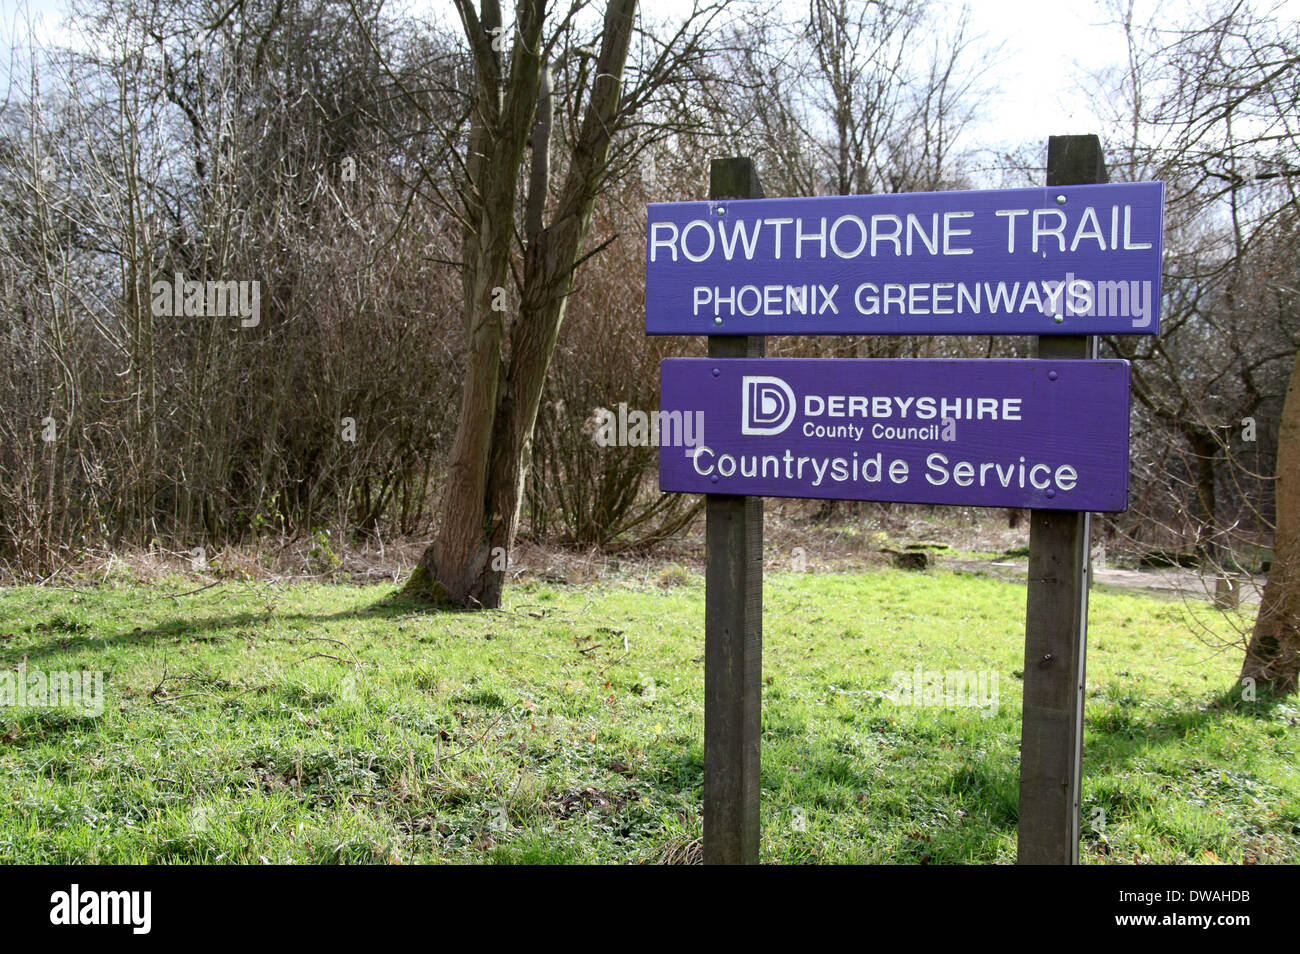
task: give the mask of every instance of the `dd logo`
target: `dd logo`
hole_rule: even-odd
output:
[[[777,377],[744,375],[742,379],[742,434],[753,435],[772,435],[781,433],[788,427],[795,414],[796,402],[793,391],[785,381]]]

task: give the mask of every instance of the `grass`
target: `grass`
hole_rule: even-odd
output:
[[[509,588],[503,612],[449,614],[383,601],[390,587],[225,584],[174,598],[195,583],[0,589],[0,665],[46,671],[103,670],[107,680],[105,711],[96,717],[62,709],[0,709],[0,860],[30,863],[182,863],[659,862],[697,859],[702,775],[703,589],[698,572],[672,568],[656,577],[571,587],[534,581]],[[1024,586],[959,573],[880,570],[861,574],[770,574],[765,587],[763,859],[770,862],[979,863],[1015,861]],[[1190,621],[1225,632],[1228,620],[1211,608],[1098,591],[1091,608],[1084,789],[1085,862],[1300,862],[1300,732],[1295,701],[1243,702],[1232,690],[1239,658],[1213,652],[1191,635]],[[996,711],[898,704],[890,698],[895,672],[988,671],[999,689]]]

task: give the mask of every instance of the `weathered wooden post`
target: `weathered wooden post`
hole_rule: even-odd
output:
[[[761,497],[712,494],[706,496],[705,762],[703,804],[703,855],[705,864],[757,864],[759,860],[763,502]],[[753,160],[746,158],[713,159],[710,170],[710,200],[764,198]],[[763,357],[765,337],[714,335],[709,337],[708,356],[718,358]]]
[[[1080,834],[1082,753],[1090,547],[1090,513],[1034,509],[1031,518],[1023,689],[1023,706],[1019,794],[1018,861],[1023,864],[1077,864]],[[1049,137],[1047,183],[1049,187],[1108,182],[1108,177],[1098,137],[1091,135]],[[1038,358],[1096,358],[1096,337],[1055,335],[1037,337]]]

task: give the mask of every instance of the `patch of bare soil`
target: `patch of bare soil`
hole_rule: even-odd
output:
[[[1095,585],[1142,591],[1184,599],[1188,598],[1214,601],[1219,588],[1216,576],[1182,568],[1136,569],[1099,563],[1094,555],[1093,581]],[[978,573],[1009,581],[1024,582],[1028,573],[1028,558],[988,560],[939,556],[938,564],[949,568]],[[1238,578],[1238,602],[1244,604],[1259,604],[1266,577],[1255,576]]]
[[[764,563],[770,571],[813,572],[848,572],[891,564],[901,551],[930,551],[938,565],[1022,582],[1027,573],[1028,513],[1012,527],[1009,511],[969,508],[908,506],[857,502],[768,499],[764,511]],[[142,550],[93,553],[49,582],[105,582],[109,580],[151,583],[178,576],[190,578],[198,589],[229,580],[271,583],[303,581],[400,584],[417,563],[430,538],[370,539],[360,543],[318,536],[263,540],[251,545],[185,550],[158,547]],[[512,584],[535,579],[562,585],[583,585],[611,578],[669,582],[704,570],[704,521],[702,516],[674,539],[644,551],[609,554],[595,548],[580,550],[521,540],[510,557],[508,576]],[[1097,584],[1198,599],[1214,599],[1216,579],[1187,568],[1137,569],[1115,566],[1098,546],[1093,579]],[[1241,603],[1259,603],[1263,577],[1246,577],[1237,592]]]

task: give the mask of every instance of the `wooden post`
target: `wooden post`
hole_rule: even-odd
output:
[[[1081,776],[1090,546],[1090,513],[1036,510],[1031,513],[1019,795],[1018,861],[1022,864],[1078,864],[1081,812]],[[1047,186],[1105,183],[1108,178],[1099,140],[1095,135],[1049,137]],[[1037,340],[1038,358],[1095,358],[1096,338],[1085,336],[1040,336]]]
[[[759,859],[763,498],[731,495],[706,495],[705,754],[703,805],[703,859],[706,864],[757,864]],[[710,200],[764,197],[753,162],[747,158],[713,159],[710,171]],[[766,340],[761,336],[710,336],[707,355],[720,358],[763,357]]]

